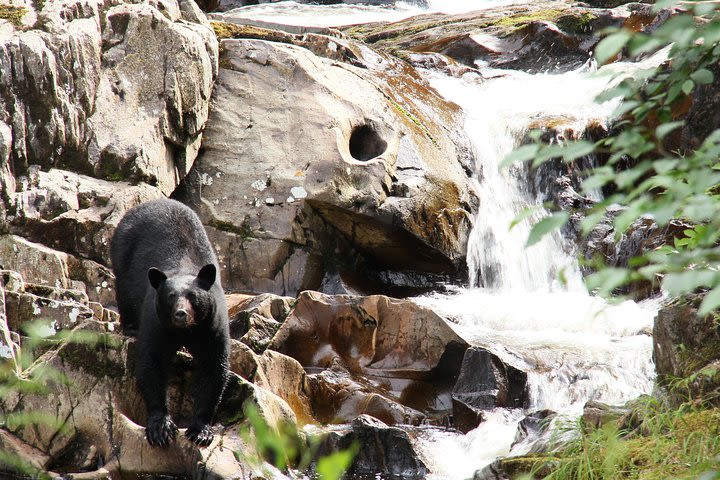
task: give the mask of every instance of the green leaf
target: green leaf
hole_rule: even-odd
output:
[[[680,160],[672,159],[660,159],[662,160],[657,160],[653,162],[653,167],[655,171],[659,174],[666,174],[676,167]]]
[[[534,158],[538,153],[540,147],[536,144],[526,144],[528,145],[523,145],[516,149],[505,157],[501,164],[501,167],[506,167],[514,163],[527,161]]]
[[[562,227],[566,223],[569,218],[568,212],[557,212],[543,219],[533,226],[528,236],[526,247],[532,246],[537,243],[547,234]]]
[[[684,121],[675,121],[668,123],[662,124],[657,127],[655,133],[656,138],[661,141],[665,136],[676,129],[680,127],[684,124]]]
[[[543,209],[538,206],[531,206],[523,209],[512,221],[509,226],[508,230],[511,230],[520,223],[538,213]]]
[[[630,39],[632,35],[630,31],[626,30],[621,30],[606,37],[599,42],[595,48],[595,53],[596,61],[601,65],[605,63],[620,52]]]
[[[663,280],[663,286],[671,296],[677,296],[694,291],[700,287],[709,287],[714,285],[718,279],[718,272],[707,270],[689,270],[684,272],[668,273]]]
[[[691,80],[689,79],[682,83],[681,89],[687,96],[691,93],[695,86],[695,83]]]
[[[585,281],[587,286],[590,291],[597,291],[598,294],[602,296],[608,296],[618,287],[624,284],[629,280],[630,276],[627,270],[619,268],[605,268],[586,277]]]
[[[703,315],[709,314],[720,306],[720,286],[717,286],[706,295],[701,304],[698,314]]]
[[[568,143],[563,149],[563,157],[567,163],[577,158],[581,158],[590,154],[594,151],[595,147],[593,143],[586,141],[575,141],[577,142]]]
[[[690,75],[690,78],[699,84],[709,84],[713,82],[714,78],[713,74],[709,69],[701,68]]]
[[[333,453],[320,459],[317,465],[317,472],[319,480],[339,480],[350,465],[355,455],[353,448]]]

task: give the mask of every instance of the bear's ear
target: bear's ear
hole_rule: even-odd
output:
[[[152,266],[148,271],[148,278],[152,287],[157,290],[163,282],[167,280],[166,274],[160,270]]]
[[[208,264],[202,267],[197,276],[199,286],[205,290],[209,290],[216,281],[216,277],[217,271],[215,265],[211,264]]]

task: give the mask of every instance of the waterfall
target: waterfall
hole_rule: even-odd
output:
[[[503,158],[521,143],[531,125],[542,125],[544,119],[560,120],[567,129],[582,133],[591,122],[607,123],[618,104],[618,100],[597,104],[597,95],[628,74],[659,64],[666,56],[665,50],[641,63],[618,63],[595,73],[591,62],[579,70],[558,74],[530,74],[514,71],[493,72],[497,77],[479,83],[472,79],[460,79],[427,72],[431,84],[445,97],[462,106],[466,114],[465,129],[474,149],[480,206],[469,242],[467,258],[471,289],[460,289],[449,295],[432,295],[416,300],[447,318],[454,329],[471,344],[487,349],[509,363],[528,372],[530,406],[525,411],[497,409],[488,413],[480,427],[464,436],[429,430],[420,436],[419,447],[437,479],[458,479],[470,477],[475,470],[501,456],[527,453],[531,444],[512,445],[517,425],[526,413],[549,408],[568,422],[579,415],[588,399],[617,405],[650,392],[654,379],[651,330],[659,301],[609,303],[586,292],[572,248],[556,233],[527,249],[525,243],[532,225],[548,213],[531,187],[534,178],[525,165],[502,168]],[[455,450],[460,457],[474,458],[472,467],[440,452]],[[530,207],[535,214],[509,228],[520,212]],[[561,270],[565,281],[558,281]]]
[[[431,75],[432,84],[445,97],[463,106],[467,116],[465,128],[474,148],[479,189],[480,207],[470,239],[467,253],[470,285],[492,288],[497,290],[552,291],[567,287],[557,284],[561,270],[570,290],[582,290],[582,280],[575,260],[570,254],[571,246],[565,244],[558,233],[544,237],[539,243],[527,248],[525,244],[532,225],[548,214],[542,207],[542,199],[534,197],[531,187],[531,173],[525,165],[514,165],[509,168],[501,168],[502,160],[519,145],[532,124],[541,124],[544,117],[558,121],[581,133],[590,122],[605,122],[618,102],[606,102],[602,105],[595,104],[594,99],[607,83],[607,78],[589,76],[590,65],[582,69],[562,74],[530,74],[514,71],[504,72],[503,76],[478,85],[455,78]],[[536,213],[509,228],[523,209],[536,208]]]

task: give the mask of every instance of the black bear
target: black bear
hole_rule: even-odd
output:
[[[152,446],[167,446],[175,437],[177,429],[167,410],[167,387],[170,364],[177,350],[184,345],[195,359],[193,419],[186,432],[186,437],[202,447],[212,443],[213,435],[210,425],[225,386],[228,374],[229,334],[227,306],[219,277],[219,265],[202,223],[191,209],[175,200],[159,199],[142,204],[128,211],[119,223],[111,242],[111,259],[116,281],[116,295],[122,326],[125,333],[137,337],[136,379],[146,405],[148,415],[146,438]]]

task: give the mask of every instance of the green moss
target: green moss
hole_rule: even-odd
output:
[[[556,19],[555,23],[559,28],[568,33],[577,34],[590,34],[593,30],[592,22],[597,19],[597,16],[591,12],[585,12],[566,14]]]
[[[239,236],[243,239],[254,238],[255,236],[250,224],[250,219],[248,215],[243,220],[242,224],[238,225],[230,222],[214,219],[210,221],[210,226],[224,232],[231,233]]]
[[[536,11],[520,13],[503,17],[494,22],[494,25],[511,30],[521,27],[533,22],[540,21],[555,21],[559,18],[567,14],[567,10],[555,9],[544,9]]]
[[[440,148],[437,142],[431,134],[427,127],[416,117],[411,113],[404,108],[398,103],[392,99],[388,99],[392,106],[403,115],[419,128],[420,128],[436,148]]]
[[[22,25],[22,19],[27,11],[25,8],[8,5],[4,4],[0,4],[0,19],[7,20],[14,26],[19,29]]]
[[[109,355],[110,351],[121,349],[122,341],[116,336],[91,332],[81,332],[93,336],[94,341],[90,342],[85,341],[78,343],[76,338],[72,339],[64,346],[59,350],[59,354],[63,361],[73,366],[83,370],[98,378],[108,377],[113,378],[122,378],[126,373],[126,369],[123,363],[112,359],[113,355]]]
[[[249,25],[243,25],[216,21],[212,21],[211,25],[215,33],[218,40],[243,38],[264,40],[285,43],[292,43],[293,35],[283,32],[275,30],[262,28]]]

